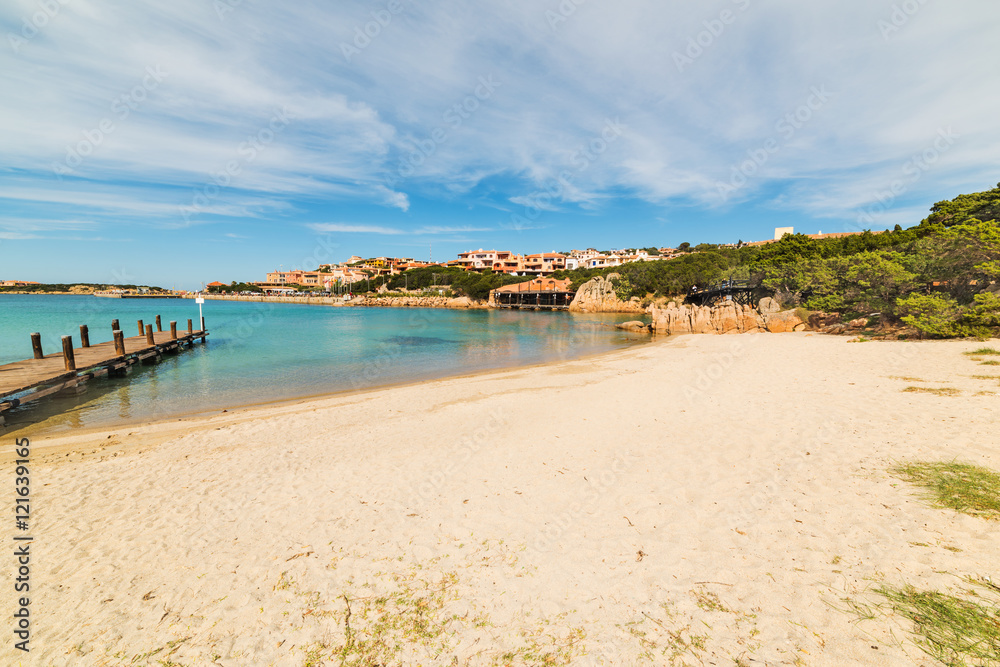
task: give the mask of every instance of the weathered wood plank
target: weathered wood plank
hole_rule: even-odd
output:
[[[194,331],[173,339],[170,332],[151,332],[153,343],[149,343],[146,335],[121,338],[118,351],[114,341],[97,344],[86,348],[77,348],[72,351],[77,371],[67,371],[63,351],[46,355],[39,359],[28,359],[0,366],[0,399],[36,388],[68,382],[81,375],[94,372],[103,367],[119,368],[134,362],[139,355],[154,356],[165,350],[177,347],[181,343],[192,344],[195,338],[203,338],[209,333],[205,331]],[[0,401],[0,411],[11,408],[9,402]],[[33,400],[39,396],[37,391],[29,396],[24,400]]]

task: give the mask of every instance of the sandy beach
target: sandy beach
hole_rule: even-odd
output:
[[[684,336],[586,359],[220,414],[216,416],[32,441],[31,653],[15,651],[10,633],[0,649],[0,663],[32,665],[184,665],[497,664],[931,665],[898,616],[858,622],[843,600],[869,600],[878,582],[949,589],[967,575],[995,575],[1000,536],[995,523],[926,505],[914,488],[886,472],[895,461],[958,459],[1000,471],[1000,380],[971,377],[1000,373],[963,355],[980,342],[850,342],[842,337],[797,333],[732,336]],[[2,605],[15,608],[11,569],[4,566]],[[903,392],[909,386],[956,388],[957,395]],[[13,516],[12,473],[3,494],[6,516]],[[4,467],[9,470],[14,437],[3,436]]]

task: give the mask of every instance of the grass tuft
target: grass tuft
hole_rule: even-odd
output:
[[[1000,361],[992,360],[987,360],[985,361],[980,361],[979,365],[994,366],[1000,366]]]
[[[928,393],[940,396],[952,396],[959,395],[961,391],[954,388],[933,388],[910,386],[900,391],[910,393]]]
[[[955,462],[915,462],[894,466],[889,472],[895,476],[926,489],[934,506],[952,509],[959,512],[992,520],[1000,520],[1000,474],[986,468],[974,465]]]
[[[1000,355],[1000,351],[994,348],[984,347],[976,350],[963,353],[966,355],[972,356],[975,355]]]
[[[915,643],[927,654],[949,667],[979,666],[983,667],[1000,665],[1000,607],[993,595],[981,596],[974,590],[968,591],[970,599],[936,591],[922,591],[908,585],[899,588],[888,586],[880,587],[874,591],[886,599],[894,612],[912,621],[914,633],[920,638]],[[1000,592],[1000,588],[985,579],[967,581],[991,594]]]

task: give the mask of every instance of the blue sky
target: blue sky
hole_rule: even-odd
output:
[[[809,233],[915,225],[935,201],[993,187],[1000,179],[1000,39],[1000,10],[994,0],[843,0],[832,4],[783,0],[653,1],[553,0],[271,2],[266,0],[174,0],[170,3],[75,0],[8,0],[0,5],[0,278],[46,281],[133,282],[192,288],[213,280],[259,280],[273,268],[310,268],[357,254],[447,258],[478,247],[530,252],[765,239],[780,225]]]

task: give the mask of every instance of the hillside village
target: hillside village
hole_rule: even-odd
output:
[[[670,260],[693,252],[769,244],[795,231],[792,227],[776,228],[774,238],[764,241],[730,244],[701,244],[693,247],[685,243],[676,248],[666,247],[653,247],[603,251],[592,248],[562,252],[539,253],[526,255],[504,250],[471,250],[458,254],[456,259],[439,263],[421,261],[410,258],[385,257],[363,258],[355,255],[340,264],[324,264],[313,270],[272,271],[267,274],[264,281],[240,284],[246,286],[251,285],[265,293],[278,294],[313,289],[330,291],[337,286],[349,286],[363,281],[385,276],[395,276],[409,270],[433,267],[456,268],[471,272],[494,272],[512,276],[547,277],[558,271],[611,268],[635,262]],[[806,234],[808,238],[820,240],[856,235],[864,232]],[[209,291],[222,290],[230,286],[220,282],[213,282],[206,286]]]

